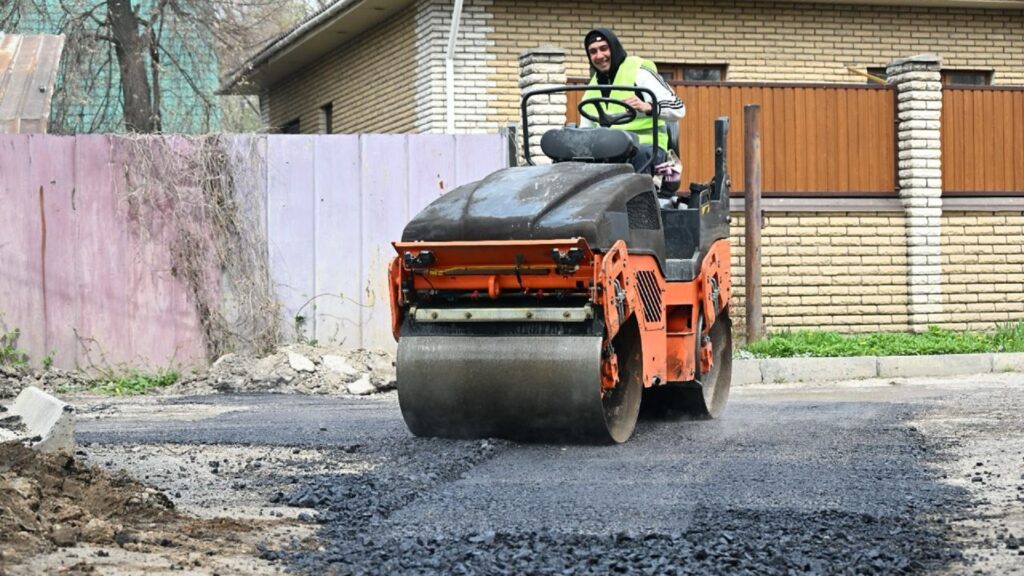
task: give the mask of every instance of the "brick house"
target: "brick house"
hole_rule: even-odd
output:
[[[613,2],[465,0],[455,57],[456,131],[491,132],[517,121],[523,86],[566,82],[588,74],[580,40],[587,29],[604,24],[616,29],[627,50],[655,61],[661,72],[680,83],[676,90],[719,90],[701,101],[691,98],[683,129],[711,111],[741,118],[743,109],[721,107],[727,90],[771,93],[765,107],[765,177],[800,174],[803,181],[766,189],[763,241],[763,307],[768,330],[823,328],[849,332],[922,330],[931,325],[973,330],[1024,319],[1024,88],[1024,31],[1024,1],[863,0],[806,2],[659,0],[645,8]],[[453,2],[437,0],[341,0],[261,51],[224,82],[223,91],[259,94],[265,126],[289,132],[445,132],[445,53]],[[742,213],[734,218],[734,276],[737,312],[743,311]],[[811,120],[811,92],[837,92]],[[734,190],[743,179],[736,175],[741,128],[733,124]],[[888,78],[889,86],[874,85],[864,74]],[[852,183],[836,184],[833,172],[844,172]],[[686,85],[692,81],[725,81],[719,86]],[[687,163],[691,178],[706,161]],[[786,114],[778,102],[793,97]],[[645,14],[660,16],[656,27]]]
[[[491,131],[518,119],[518,54],[540,45],[555,45],[568,50],[568,76],[586,76],[587,70],[580,43],[583,33],[597,25],[613,26],[628,50],[653,60],[676,79],[772,82],[866,82],[848,68],[879,73],[893,59],[923,52],[941,55],[947,80],[1024,86],[1024,1],[856,1],[782,2],[743,0],[659,0],[643,11],[628,3],[600,1],[586,3],[542,0],[465,0],[455,63],[457,93],[456,127],[460,131]],[[324,132],[329,122],[334,132],[439,132],[445,129],[445,53],[452,9],[452,0],[341,0],[263,49],[224,83],[227,91],[260,94],[265,124],[310,133]],[[655,25],[645,13],[662,16]]]

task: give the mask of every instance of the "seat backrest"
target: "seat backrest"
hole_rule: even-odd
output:
[[[604,163],[624,163],[634,156],[638,148],[638,138],[633,134],[625,131],[606,128],[576,128],[568,127],[548,131],[541,138],[541,148],[544,154],[556,162],[573,161]]]
[[[667,122],[666,124],[668,133],[669,145],[669,149],[675,151],[677,155],[680,155],[679,142],[679,126],[678,122]]]

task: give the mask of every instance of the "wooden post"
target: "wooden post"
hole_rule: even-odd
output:
[[[761,272],[761,230],[762,226],[761,207],[762,168],[761,161],[760,105],[746,105],[744,109],[745,152],[744,157],[745,179],[745,289],[746,339],[748,344],[760,340],[763,336],[763,320],[761,302],[762,283]]]

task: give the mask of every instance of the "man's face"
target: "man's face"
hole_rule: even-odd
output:
[[[591,43],[587,48],[588,55],[591,63],[598,71],[603,73],[609,71],[612,65],[611,56],[611,50],[608,42],[602,39]]]

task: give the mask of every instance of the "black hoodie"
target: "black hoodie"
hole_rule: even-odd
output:
[[[598,39],[603,39],[607,41],[611,50],[611,67],[607,73],[599,72],[591,63],[590,70],[591,68],[592,77],[596,76],[598,84],[606,85],[610,85],[614,84],[614,80],[620,66],[627,56],[626,52],[616,35],[610,29],[604,28],[595,28],[586,34],[584,41],[584,49],[589,63],[590,59],[586,49],[590,44]],[[609,91],[602,90],[603,97],[609,97]]]

